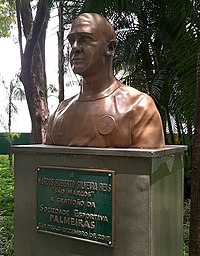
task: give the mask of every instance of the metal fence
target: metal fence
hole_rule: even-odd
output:
[[[13,143],[13,145],[25,145],[30,144],[30,133],[19,133],[19,136],[14,138]],[[0,154],[8,154],[8,143],[7,134],[5,133],[0,133]]]

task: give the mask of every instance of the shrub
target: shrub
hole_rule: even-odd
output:
[[[13,177],[14,176],[10,175],[9,168],[9,161],[8,156],[0,155],[0,255],[3,256],[10,256],[14,255],[13,252],[13,243],[14,237],[13,222],[14,200],[14,182]]]
[[[0,255],[3,256],[10,256],[14,255],[13,252],[14,231],[13,226],[13,215],[9,216],[1,216],[0,214]]]

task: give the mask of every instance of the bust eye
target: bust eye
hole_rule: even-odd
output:
[[[91,41],[91,37],[87,36],[83,36],[81,39],[81,42],[90,42]]]
[[[75,43],[76,40],[78,44],[82,44],[91,42],[92,40],[92,39],[90,36],[86,35],[81,35],[77,37],[75,37],[71,35],[68,37],[68,40],[71,46]]]
[[[71,46],[74,44],[75,40],[75,39],[70,37],[70,39],[68,36],[68,40]]]

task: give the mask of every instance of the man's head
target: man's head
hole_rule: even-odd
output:
[[[69,32],[68,39],[72,47],[70,57],[71,65],[74,72],[84,77],[86,77],[97,72],[103,68],[107,68],[111,65],[115,47],[115,33],[113,28],[109,22],[102,16],[98,14],[94,13],[83,13],[75,19]]]

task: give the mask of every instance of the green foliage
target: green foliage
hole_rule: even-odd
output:
[[[3,37],[9,37],[10,35],[10,33],[11,25],[14,24],[15,20],[15,1],[13,0],[0,0],[0,38]]]
[[[1,81],[0,81],[2,85],[6,89],[7,99],[7,104],[5,110],[5,112],[8,116],[7,120],[5,122],[3,115],[0,115],[0,123],[7,132],[8,130],[8,133],[11,133],[11,125],[13,116],[18,113],[18,109],[17,106],[14,101],[18,100],[23,101],[21,100],[25,99],[25,93],[19,80],[19,78],[17,74],[16,74],[14,79],[11,80],[8,86],[2,78]],[[13,135],[16,136],[13,134],[8,135],[8,141],[11,141]]]
[[[3,256],[12,256],[14,255],[13,250],[14,231],[13,224],[13,216],[1,216],[0,214],[0,255]]]
[[[117,47],[114,62],[115,71],[121,81],[150,94],[155,101],[162,117],[165,133],[170,132],[171,136],[166,144],[186,144],[191,145],[194,123],[195,81],[196,83],[196,66],[198,46],[197,11],[194,0],[135,0],[87,0],[83,1],[64,1],[66,30],[73,19],[83,12],[96,12],[104,15],[114,26],[117,36]],[[190,140],[184,142],[184,136],[187,132],[190,136]],[[174,130],[178,135],[174,138]]]
[[[9,216],[12,215],[14,208],[14,202],[13,198],[14,188],[14,183],[13,176],[9,175],[9,161],[8,156],[6,156],[0,155],[0,214],[3,215]]]
[[[0,255],[3,256],[12,256],[13,254],[13,243],[14,237],[13,222],[14,200],[14,183],[13,176],[10,175],[9,168],[9,161],[8,156],[0,155]]]
[[[6,132],[6,137],[7,141],[11,143],[12,144],[15,138],[16,140],[16,138],[19,139],[20,137],[20,133],[8,132],[7,134]]]

